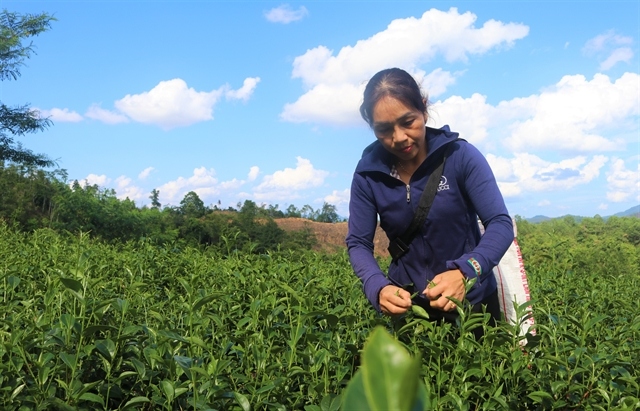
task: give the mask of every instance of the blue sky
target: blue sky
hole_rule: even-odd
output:
[[[362,151],[375,137],[357,113],[365,82],[378,70],[394,66],[408,70],[420,81],[431,102],[429,126],[438,127],[447,124],[484,153],[492,167],[512,216],[610,215],[640,204],[640,3],[636,1],[392,1],[290,1],[286,3],[266,1],[1,1],[2,8],[21,13],[49,12],[57,18],[51,30],[34,39],[37,54],[28,59],[19,80],[1,82],[0,99],[9,106],[28,103],[55,122],[48,130],[19,139],[26,147],[56,159],[71,179],[114,189],[120,198],[128,197],[141,206],[149,203],[149,191],[158,188],[162,205],[177,205],[188,191],[196,191],[207,205],[233,206],[248,199],[260,204],[320,208],[325,201],[335,205],[340,215],[347,216],[351,176]]]

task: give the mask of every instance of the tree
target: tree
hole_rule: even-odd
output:
[[[155,189],[153,189],[150,196],[149,197],[151,201],[151,207],[158,210],[161,208],[161,204],[159,201],[159,190]]]
[[[205,214],[206,210],[204,203],[195,191],[188,192],[180,203],[180,210],[182,214],[189,218],[200,218]]]
[[[300,218],[301,216],[300,212],[296,207],[296,206],[292,204],[287,207],[285,216],[291,218],[291,217],[295,217]]]
[[[36,36],[50,28],[50,23],[56,19],[46,13],[34,15],[30,14],[22,15],[5,10],[0,13],[0,81],[9,80],[16,80],[20,75],[20,67],[24,65],[24,60],[29,58],[34,51],[32,41],[27,45],[22,44],[24,39]],[[20,142],[15,142],[14,138],[46,129],[52,122],[47,118],[42,118],[37,110],[31,110],[28,104],[14,107],[9,107],[0,101],[0,161],[8,161],[16,163],[44,167],[51,167],[55,163],[45,155],[34,153],[30,150],[23,148]]]
[[[340,219],[338,215],[336,210],[336,206],[330,204],[325,201],[321,210],[316,219],[319,222],[334,223],[338,222]]]
[[[311,219],[309,220],[314,220],[316,213],[310,205],[304,205],[300,211],[300,214],[302,218]]]

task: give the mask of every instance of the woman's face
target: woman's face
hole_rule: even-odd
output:
[[[407,106],[399,100],[389,96],[385,96],[376,103],[373,109],[373,122],[372,127],[375,135],[386,149],[404,163],[421,162],[426,158],[427,150],[425,138],[425,128],[427,115],[412,107]]]

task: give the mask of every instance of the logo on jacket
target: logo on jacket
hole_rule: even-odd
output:
[[[441,177],[437,191],[448,190],[449,190],[448,180],[447,180],[446,176],[442,175]]]

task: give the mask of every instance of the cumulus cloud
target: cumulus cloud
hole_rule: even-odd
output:
[[[281,117],[284,121],[299,123],[304,122],[325,123],[341,125],[358,124],[360,121],[358,108],[361,102],[364,85],[343,84],[337,85],[320,84],[301,96],[295,103],[285,105]]]
[[[218,183],[215,170],[204,167],[200,167],[193,170],[193,175],[187,178],[179,177],[176,180],[168,182],[157,188],[160,193],[160,197],[167,203],[175,203],[180,201],[184,195],[190,191],[196,191],[206,189],[208,193],[212,194],[216,193],[216,187]]]
[[[550,149],[571,152],[597,152],[624,149],[624,142],[615,137],[629,131],[637,133],[637,117],[640,112],[640,74],[626,73],[613,82],[607,75],[597,74],[590,82],[583,75],[565,76],[558,83],[536,95],[504,101],[494,106],[487,103],[485,95],[475,94],[467,98],[453,96],[443,101],[435,101],[431,108],[430,124],[436,127],[448,124],[472,143],[484,143],[493,148],[499,143],[514,151],[546,150]],[[614,137],[604,137],[612,133]]]
[[[431,9],[418,18],[411,17],[392,21],[385,30],[375,34],[367,39],[358,41],[354,46],[345,46],[336,54],[325,46],[319,46],[294,59],[292,77],[301,79],[308,90],[296,102],[286,105],[281,115],[282,120],[296,122],[326,122],[336,124],[347,124],[358,122],[357,108],[365,82],[376,72],[383,68],[395,66],[404,67],[417,77],[425,77],[425,83],[432,85],[439,81],[431,94],[443,93],[447,85],[452,84],[455,76],[439,68],[426,76],[418,67],[441,54],[448,62],[467,61],[469,55],[482,54],[494,49],[511,47],[515,42],[528,34],[529,28],[521,24],[489,20],[479,28],[475,27],[477,16],[469,12],[460,14],[456,8],[445,11]]]
[[[85,178],[77,181],[82,186],[91,186],[96,185],[103,188],[112,181],[105,175],[90,174]]]
[[[305,17],[309,14],[308,10],[303,6],[301,6],[297,9],[293,9],[290,5],[284,4],[280,6],[272,9],[264,13],[266,19],[271,22],[275,23],[279,23],[286,24],[303,19]]]
[[[236,179],[234,177],[234,179],[227,181],[222,182],[218,185],[220,190],[230,191],[234,191],[238,189],[245,184],[245,181]]]
[[[620,159],[614,159],[610,168],[607,174],[607,199],[612,202],[620,202],[632,199],[640,202],[640,163],[636,164],[636,169],[627,169],[624,160]]]
[[[262,181],[254,190],[254,197],[259,200],[277,200],[298,198],[298,191],[320,186],[324,183],[325,178],[330,174],[327,171],[315,169],[309,160],[301,157],[297,157],[296,168],[286,168],[264,177]]]
[[[155,168],[153,167],[146,167],[140,174],[139,172],[138,179],[140,180],[144,180],[149,176],[151,172],[155,170]]]
[[[248,180],[251,181],[255,181],[258,176],[260,171],[259,167],[255,166],[252,166],[250,169],[248,176]]]
[[[175,180],[166,183],[157,188],[163,203],[170,204],[178,204],[188,192],[193,191],[206,203],[206,202],[215,200],[214,196],[230,192],[234,194],[247,182],[243,180],[234,179],[227,181],[220,181],[216,176],[216,170],[204,167],[200,167],[193,170],[193,175],[189,177],[179,177]]]
[[[469,98],[464,98],[457,96],[450,97],[444,101],[438,101],[434,102],[429,110],[430,116],[428,123],[439,127],[443,125],[448,124],[462,136],[469,141],[475,143],[479,143],[486,139],[488,132],[488,128],[491,126],[490,121],[495,121],[495,116],[496,109],[486,102],[486,97],[476,93]]]
[[[38,109],[34,109],[39,112],[39,118],[49,118],[57,122],[79,122],[83,120],[83,117],[75,111],[71,111],[67,108],[61,109],[57,108],[53,108],[49,110]]]
[[[635,54],[629,46],[633,44],[632,37],[625,36],[618,34],[614,31],[610,30],[587,41],[582,51],[589,56],[595,56],[601,60],[600,66],[600,70],[608,70],[618,63],[623,62],[629,63]]]
[[[129,95],[115,102],[115,107],[120,111],[135,121],[147,124],[153,124],[158,125],[164,129],[169,129],[182,126],[187,126],[199,122],[213,119],[213,107],[223,93],[223,88],[207,92],[200,92],[188,87],[184,80],[177,78],[166,81],[162,81],[150,91],[139,94]]]
[[[426,90],[430,99],[434,98],[444,93],[450,85],[455,84],[457,78],[462,74],[460,73],[453,74],[440,68],[439,68],[428,74],[420,71],[413,73],[416,79],[421,86],[423,90]]]
[[[184,80],[178,78],[161,82],[149,91],[138,94],[129,94],[114,103],[115,107],[119,113],[110,112],[91,106],[97,118],[105,122],[110,118],[121,120],[128,118],[140,123],[157,125],[166,130],[178,127],[185,127],[199,122],[213,120],[213,108],[222,96],[231,99],[247,101],[253,93],[261,78],[250,78],[244,80],[242,88],[235,90],[228,85],[224,85],[211,91],[198,91],[188,86]],[[116,115],[109,118],[109,114]]]
[[[257,85],[260,81],[260,77],[251,77],[245,79],[241,88],[237,90],[228,90],[224,93],[227,99],[232,99],[241,100],[246,102],[252,95]]]
[[[126,198],[134,201],[143,199],[147,197],[145,191],[141,188],[136,186],[132,183],[132,179],[127,177],[123,175],[119,177],[114,181],[115,185],[116,197],[122,200]]]
[[[520,150],[527,147],[534,148],[554,147],[554,149],[593,151],[613,150],[621,147],[618,143],[607,139],[597,133],[598,128],[610,126],[627,117],[639,114],[640,76],[634,73],[626,73],[612,84],[608,76],[597,73],[590,82],[583,75],[565,76],[552,89],[544,91],[534,100],[530,100],[535,106],[535,115],[523,121],[516,122],[512,127],[511,135],[506,144],[514,150]]]
[[[337,190],[333,190],[332,193],[324,197],[324,201],[337,207],[342,206],[340,205],[348,204],[350,199],[350,189],[346,189],[341,191]]]
[[[579,185],[588,183],[599,176],[600,171],[607,161],[607,157],[598,154],[589,160],[583,156],[566,159],[555,163],[549,162],[529,153],[516,153],[514,157],[509,159],[498,157],[492,154],[487,154],[487,159],[494,173],[503,196],[508,197],[514,197],[520,195],[523,191],[544,192],[548,191],[567,190]]]
[[[115,112],[101,108],[99,105],[95,104],[89,107],[84,115],[88,118],[100,121],[107,124],[113,124],[126,123],[130,121],[125,115]]]
[[[121,200],[128,198],[133,201],[142,200],[148,197],[148,194],[141,188],[133,184],[132,179],[122,175],[113,180],[105,175],[89,174],[86,178],[78,180],[78,183],[83,187],[96,185],[102,190],[109,189],[113,189],[117,198]]]

